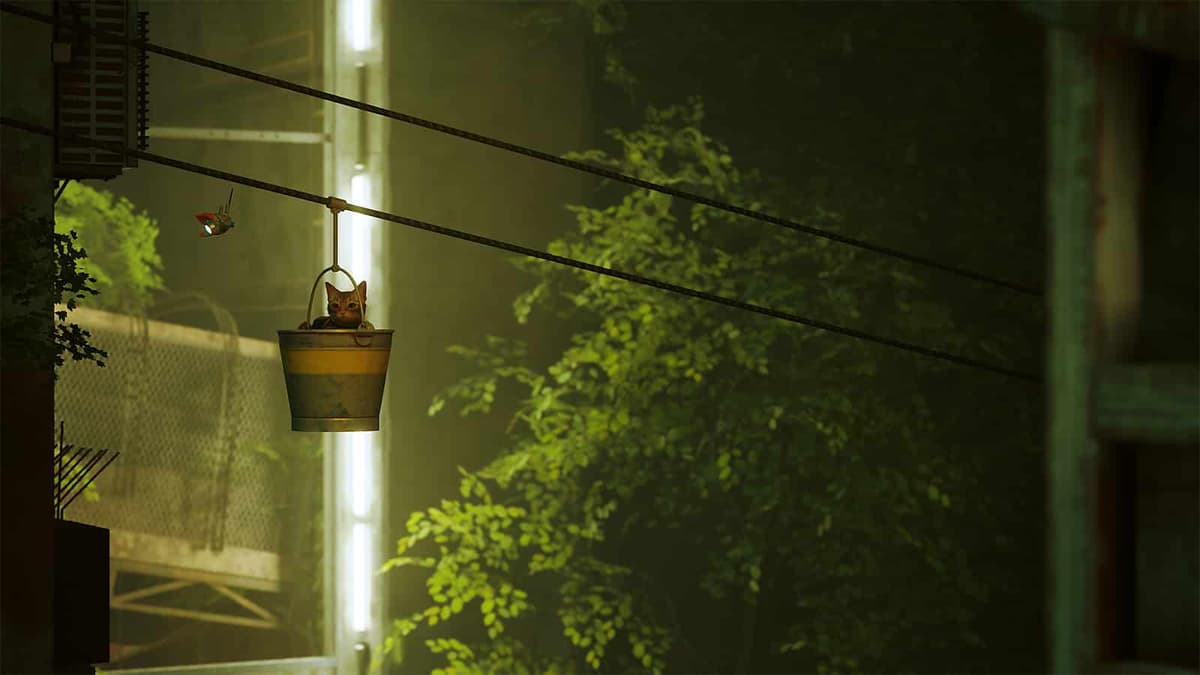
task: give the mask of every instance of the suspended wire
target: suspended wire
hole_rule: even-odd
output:
[[[615,171],[555,155],[335,94],[155,44],[148,41],[134,40],[86,25],[72,26],[116,42],[185,62],[388,118],[405,123],[604,178],[700,204],[748,218],[772,224],[882,255],[1028,295],[1041,296],[1041,290],[899,250],[821,229],[759,211],[727,203],[684,190],[641,179]],[[51,16],[0,2],[0,9],[37,21],[56,25]]]
[[[339,208],[381,220],[601,275],[701,300],[806,326],[828,332],[906,351],[960,365],[979,369],[1031,382],[1041,382],[1040,376],[943,351],[809,318],[795,314],[670,283],[658,279],[593,264],[512,243],[438,225],[399,215],[339,201]],[[0,124],[67,141],[83,143],[112,152],[195,173],[330,207],[332,198],[148,152],[73,134],[57,133],[44,126],[0,116]]]

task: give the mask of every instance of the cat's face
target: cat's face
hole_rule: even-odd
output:
[[[340,328],[358,328],[363,321],[363,311],[365,306],[366,290],[366,281],[361,281],[356,290],[340,291],[330,283],[326,282],[326,287],[328,302],[327,309],[328,315],[333,323]]]

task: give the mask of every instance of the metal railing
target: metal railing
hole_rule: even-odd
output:
[[[251,673],[277,675],[334,675],[336,671],[336,659],[332,657],[321,656],[295,658],[173,666],[124,669],[113,669],[97,668],[96,675],[223,675],[245,673]]]

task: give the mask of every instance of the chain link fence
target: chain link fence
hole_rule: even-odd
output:
[[[220,551],[225,545],[275,552],[279,549],[281,532],[272,463],[264,452],[289,433],[287,401],[276,343],[238,337],[227,315],[215,310],[222,332],[208,331],[136,317],[79,308],[71,319],[92,333],[92,343],[108,351],[107,367],[69,362],[60,368],[55,398],[55,418],[66,422],[66,443],[121,451],[121,457],[97,481],[99,501],[76,500],[67,514],[69,518],[94,525],[186,540],[196,547]]]

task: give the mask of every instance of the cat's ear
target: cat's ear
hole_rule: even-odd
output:
[[[366,294],[367,292],[366,281],[364,280],[358,284],[358,290],[363,302],[365,303]]]
[[[327,295],[328,300],[331,302],[337,299],[339,292],[334,285],[327,281],[325,284]]]

